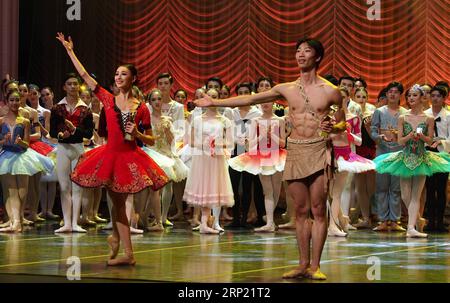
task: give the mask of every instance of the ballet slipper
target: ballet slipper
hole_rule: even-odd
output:
[[[7,222],[0,224],[0,228],[6,228],[11,226],[12,223],[9,219]]]
[[[81,226],[94,227],[98,224],[94,221],[87,219],[83,219],[79,221],[79,223]]]
[[[87,231],[78,225],[73,225],[72,228],[72,232],[84,233],[88,232]]]
[[[120,243],[119,239],[115,238],[113,235],[109,235],[107,239],[107,242],[110,248],[110,254],[109,258],[112,259],[116,258],[117,255],[119,251]]]
[[[45,218],[49,220],[60,220],[60,216],[52,213],[50,212],[49,212],[43,216]]]
[[[22,224],[26,226],[29,226],[34,225],[34,222],[26,219],[27,218],[22,218]]]
[[[282,278],[285,279],[293,279],[303,277],[307,272],[309,268],[308,266],[301,265],[283,274]]]
[[[274,232],[276,231],[276,227],[275,224],[267,224],[261,227],[257,228],[254,229],[255,232]]]
[[[295,221],[289,221],[288,223],[282,224],[277,227],[280,229],[296,229],[296,225]]]
[[[162,223],[157,223],[149,227],[147,227],[147,231],[164,231],[164,225],[163,227]]]
[[[107,265],[110,266],[133,266],[137,263],[136,262],[134,258],[133,253],[131,250],[125,250],[125,255],[123,256],[117,257],[114,259],[110,259],[107,261]]]
[[[0,228],[0,232],[13,232],[11,233],[18,232],[22,232],[22,226],[20,222],[21,221],[13,221],[15,222],[11,223],[9,227]]]
[[[354,225],[354,227],[363,229],[366,228],[370,228],[371,226],[371,225],[370,221],[365,219],[366,220],[361,221]]]
[[[144,231],[140,229],[135,228],[131,226],[130,227],[130,233],[133,234],[143,234]]]
[[[173,223],[171,222],[167,219],[164,221],[163,220],[163,225],[167,227],[169,227],[173,226]]]
[[[406,235],[407,238],[427,238],[428,236],[428,234],[424,233],[418,231],[413,228],[408,228]]]
[[[399,231],[401,232],[406,231],[404,228],[395,222],[392,222],[389,228],[392,231]]]
[[[219,224],[215,224],[217,225],[214,225],[213,229],[219,231],[220,233],[225,231]]]
[[[328,230],[328,236],[345,237],[348,235],[348,234],[340,230],[336,227],[329,227]]]
[[[314,271],[310,269],[308,269],[305,275],[305,277],[306,277],[313,280],[325,280],[327,279],[326,275],[321,272],[319,267],[318,269]]]
[[[200,226],[199,231],[202,234],[219,234],[219,231],[209,227],[210,226]]]
[[[62,227],[54,231],[56,233],[68,233],[72,232],[72,227],[70,226],[63,225]]]

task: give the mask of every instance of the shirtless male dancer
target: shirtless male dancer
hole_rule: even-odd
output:
[[[300,76],[296,81],[277,85],[267,91],[252,95],[244,95],[217,101],[205,95],[200,99],[194,101],[197,106],[216,106],[235,107],[270,102],[278,100],[282,97],[286,99],[290,107],[289,115],[292,125],[292,131],[288,139],[288,151],[283,179],[288,181],[288,190],[294,202],[296,214],[296,234],[300,257],[299,266],[283,275],[285,279],[303,277],[320,280],[327,278],[319,269],[321,255],[327,235],[326,203],[331,164],[330,141],[320,135],[321,131],[331,133],[334,124],[346,119],[342,109],[342,98],[338,89],[323,78],[317,75],[317,69],[324,55],[324,48],[320,41],[310,38],[301,38],[296,45],[296,59],[300,69]],[[332,105],[335,105],[334,119],[328,119]],[[310,255],[310,246],[312,242],[312,259]]]

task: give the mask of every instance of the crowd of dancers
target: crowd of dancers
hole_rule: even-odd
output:
[[[3,100],[0,104],[0,173],[5,213],[0,232],[22,232],[23,226],[50,220],[61,220],[56,233],[86,232],[86,227],[102,223],[114,233],[107,238],[111,249],[109,265],[134,264],[129,232],[137,233],[162,231],[179,221],[189,220],[195,232],[217,234],[227,229],[248,229],[257,232],[275,232],[278,228],[296,228],[296,211],[290,193],[286,193],[286,210],[279,225],[275,223],[274,215],[282,189],[288,187],[282,179],[283,172],[294,167],[286,165],[286,148],[290,143],[289,136],[295,121],[291,121],[288,107],[273,102],[239,107],[196,107],[185,90],[180,89],[171,96],[174,79],[169,73],[162,73],[155,80],[156,87],[146,94],[136,85],[137,71],[133,65],[123,65],[118,67],[108,92],[84,68],[75,55],[72,41],[58,33],[58,39],[66,49],[79,75],[72,73],[64,77],[64,98],[56,104],[52,88],[19,82],[6,77],[2,84]],[[365,79],[348,76],[336,77],[326,74],[325,79],[330,86],[336,86],[341,94],[345,121],[334,124],[335,131],[320,133],[332,142],[333,175],[328,187],[328,236],[346,237],[350,230],[371,228],[375,231],[406,231],[406,237],[427,237],[427,232],[448,232],[444,220],[448,174],[450,170],[449,142],[450,136],[450,115],[447,110],[448,83],[441,81],[435,84],[414,84],[405,91],[405,107],[400,106],[404,88],[400,82],[391,82],[379,94],[377,99],[370,103]],[[193,99],[209,98],[220,101],[231,96],[233,92],[219,77],[211,77],[196,91]],[[271,90],[275,85],[270,77],[264,75],[254,83],[242,82],[233,89],[236,95],[251,95]],[[110,222],[98,215],[103,188],[106,188]],[[58,188],[63,218],[53,214]],[[124,257],[117,257],[121,240],[125,250]],[[255,210],[255,220],[248,215],[253,205]],[[168,216],[173,201],[176,214]],[[402,225],[401,216],[407,217],[406,230]],[[333,121],[333,108],[327,118]],[[231,222],[223,227],[224,219]]]

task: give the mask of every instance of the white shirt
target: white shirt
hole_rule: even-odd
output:
[[[424,113],[434,118],[438,136],[436,136],[436,131],[435,129],[435,134],[433,135],[434,139],[446,140],[450,139],[450,112],[448,111],[443,107],[440,112],[436,115],[435,116],[431,108],[430,108],[424,111]],[[442,152],[445,148],[441,145],[438,146],[438,151]]]

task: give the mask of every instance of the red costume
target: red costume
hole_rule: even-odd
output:
[[[137,147],[136,141],[125,141],[124,123],[120,109],[116,106],[114,96],[98,85],[94,92],[98,98],[104,105],[108,130],[108,140],[106,144],[83,154],[80,159],[71,176],[72,181],[83,187],[97,187],[104,186],[115,192],[124,193],[136,193],[148,187],[157,190],[163,187],[169,180],[164,172],[147,154]],[[140,104],[136,111],[135,121],[136,125],[141,127],[145,130],[151,128],[150,118],[150,114],[145,104]]]

